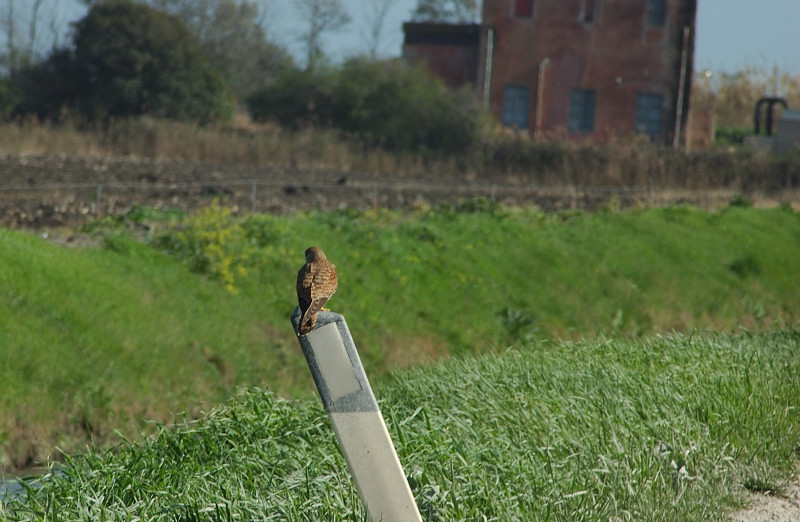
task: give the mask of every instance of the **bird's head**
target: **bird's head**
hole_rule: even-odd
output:
[[[305,250],[305,254],[306,262],[312,262],[316,260],[323,259],[327,259],[322,249],[313,245]]]

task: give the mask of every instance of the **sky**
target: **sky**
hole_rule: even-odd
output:
[[[709,70],[723,72],[735,72],[751,65],[770,68],[776,66],[781,70],[800,77],[800,0],[698,0],[695,64],[696,71]],[[382,51],[383,56],[397,56],[401,53],[402,37],[402,22],[408,20],[418,0],[396,0],[390,14],[392,18],[388,24],[385,41]],[[363,37],[354,23],[350,30],[326,37],[330,54],[337,56],[357,53],[364,50]],[[344,0],[356,23],[368,0]],[[291,18],[292,9],[288,2],[280,2],[281,6],[274,14]],[[297,41],[283,43],[295,53],[298,47]]]
[[[695,57],[695,71],[705,70],[735,72],[749,66],[771,68],[777,66],[780,71],[800,76],[800,0],[698,0],[697,27]]]
[[[695,70],[733,73],[749,66],[771,69],[775,66],[782,72],[800,76],[800,0],[698,0],[697,27],[695,57]],[[341,31],[325,35],[323,40],[327,54],[336,61],[352,55],[363,53],[366,49],[364,31],[365,6],[374,0],[343,0],[354,22]],[[303,48],[297,36],[303,28],[296,20],[297,16],[291,0],[259,0],[268,4],[270,16],[265,21],[268,35],[296,55],[298,62],[303,63]],[[402,22],[408,20],[418,0],[394,0],[387,19],[386,28],[379,53],[381,57],[400,56],[402,43]],[[79,0],[56,0],[55,5],[63,12],[62,17],[82,16]]]

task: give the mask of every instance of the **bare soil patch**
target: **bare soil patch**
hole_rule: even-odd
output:
[[[733,513],[729,519],[733,522],[795,522],[800,521],[800,467],[791,483],[785,488],[780,496],[761,494],[749,494],[747,499],[750,504],[749,508]]]
[[[388,176],[369,172],[348,172],[325,169],[268,165],[222,164],[174,160],[157,160],[128,157],[78,157],[49,154],[0,154],[0,224],[16,228],[40,228],[78,225],[101,215],[123,213],[138,205],[190,211],[219,199],[236,213],[252,212],[283,213],[314,209],[330,210],[340,208],[409,208],[422,205],[455,204],[462,200],[478,197],[509,204],[537,205],[544,210],[619,208],[687,203],[706,208],[714,208],[728,203],[739,191],[724,186],[717,190],[692,190],[683,188],[538,186],[518,176],[494,176],[490,179],[430,177],[422,173]],[[768,206],[786,202],[796,204],[797,195],[788,192],[747,195],[758,205]]]

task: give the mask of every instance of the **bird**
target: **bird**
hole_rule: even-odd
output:
[[[329,261],[321,248],[314,246],[305,249],[306,262],[298,272],[296,288],[301,315],[297,335],[306,335],[313,329],[318,311],[325,310],[323,306],[335,292],[338,286],[338,274],[335,266]]]

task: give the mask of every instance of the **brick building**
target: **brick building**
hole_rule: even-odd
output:
[[[423,62],[428,69],[441,78],[450,88],[458,88],[467,84],[476,84],[479,61],[481,26],[476,24],[403,23],[404,36],[403,57],[412,62]]]
[[[526,131],[536,138],[545,137],[565,138],[590,143],[604,143],[616,137],[644,134],[656,141],[676,145],[683,140],[688,114],[693,62],[695,22],[697,0],[484,0],[474,83],[488,110],[505,126]],[[410,42],[407,31],[403,54],[413,60],[428,53]],[[438,62],[445,61],[446,49],[439,48]],[[429,48],[436,39],[431,37],[428,41]]]

